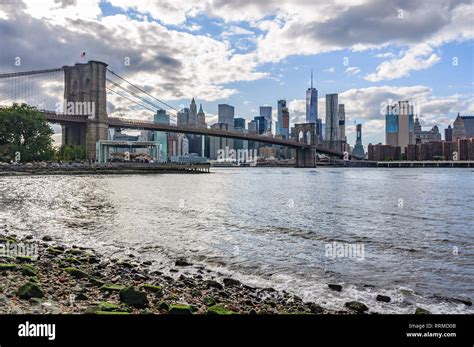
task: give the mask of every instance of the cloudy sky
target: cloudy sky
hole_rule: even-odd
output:
[[[354,144],[354,121],[363,123],[364,144],[384,142],[384,118],[380,111],[384,105],[401,99],[414,101],[422,126],[428,128],[436,124],[442,129],[452,122],[457,112],[474,115],[473,78],[474,26],[474,10],[471,0],[332,0],[268,0],[264,1],[236,0],[105,0],[0,0],[0,72],[7,72],[58,67],[80,61],[80,54],[85,51],[88,59],[106,61],[109,67],[177,108],[188,105],[192,96],[202,103],[210,124],[214,121],[218,103],[228,103],[236,106],[236,116],[251,119],[258,114],[259,105],[270,105],[276,108],[277,99],[285,98],[289,104],[292,122],[304,121],[304,97],[310,78],[310,70],[314,68],[314,83],[319,92],[319,118],[325,119],[324,94],[338,92],[340,103],[345,103],[348,141]],[[17,57],[21,57],[21,66],[14,65]]]

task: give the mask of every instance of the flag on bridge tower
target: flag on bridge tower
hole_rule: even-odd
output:
[[[80,57],[81,57],[81,60],[85,60],[86,57],[86,53],[84,52],[83,51]]]

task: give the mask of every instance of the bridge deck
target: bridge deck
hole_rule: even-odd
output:
[[[292,140],[278,139],[268,136],[253,134],[248,134],[241,132],[220,130],[218,129],[200,128],[187,126],[177,126],[173,125],[150,122],[133,120],[120,118],[108,117],[108,126],[116,128],[123,128],[141,130],[162,131],[166,132],[213,136],[214,137],[222,137],[270,144],[299,149],[309,149],[310,145]],[[59,114],[55,112],[42,110],[48,121],[55,123],[87,123],[89,116],[81,115],[77,115]],[[342,153],[318,146],[316,146],[316,151],[320,153],[341,157]]]

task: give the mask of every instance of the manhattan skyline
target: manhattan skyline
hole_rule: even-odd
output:
[[[75,3],[50,1],[6,3],[0,7],[0,26],[11,34],[5,36],[5,48],[0,57],[0,70],[4,72],[46,68],[80,61],[80,54],[85,51],[87,59],[107,60],[113,70],[125,75],[177,108],[187,107],[193,96],[198,104],[202,102],[208,125],[217,122],[217,105],[224,103],[235,106],[235,116],[250,120],[259,114],[259,106],[272,106],[274,124],[277,118],[277,100],[286,98],[291,124],[305,121],[305,93],[310,84],[311,68],[314,74],[314,86],[318,91],[318,117],[325,121],[325,94],[339,94],[339,103],[345,104],[347,140],[351,144],[355,143],[355,121],[362,123],[365,144],[384,142],[384,116],[380,111],[382,103],[409,100],[419,105],[422,127],[439,126],[441,131],[455,120],[457,113],[470,114],[474,113],[472,68],[473,52],[472,7],[468,1],[439,1],[427,8],[420,2],[392,1],[381,4],[371,1],[335,1],[328,4],[308,2],[268,2],[258,5],[246,2],[184,2],[159,1],[132,5],[125,1],[90,1]],[[37,38],[21,36],[25,29],[34,34]],[[15,57],[21,57],[21,66],[14,66]],[[130,65],[124,65],[124,58],[129,58]]]

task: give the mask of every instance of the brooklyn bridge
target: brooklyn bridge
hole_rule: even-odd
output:
[[[173,110],[177,110],[109,69],[107,63],[92,60],[85,63],[77,63],[72,66],[41,70],[9,73],[0,74],[0,107],[10,106],[14,103],[24,103],[38,108],[50,123],[62,125],[62,144],[85,146],[88,159],[97,160],[97,144],[101,141],[108,140],[109,128],[160,131],[172,133],[179,133],[209,136],[251,141],[296,149],[296,167],[314,167],[316,163],[316,153],[320,153],[335,157],[343,157],[342,153],[319,146],[316,142],[315,129],[315,123],[300,123],[294,125],[295,129],[296,139],[281,139],[263,135],[215,129],[143,121],[124,117],[122,112],[120,117],[109,117],[107,112],[108,102],[108,96],[119,97],[126,99],[133,105],[154,112],[163,107]],[[71,103],[77,105],[92,105],[92,108],[85,107],[78,111],[76,107],[74,112],[60,111],[51,106],[54,99],[53,94],[59,90],[63,97],[63,104]],[[130,90],[115,82],[113,79],[123,81],[133,87],[132,98],[125,93]]]

